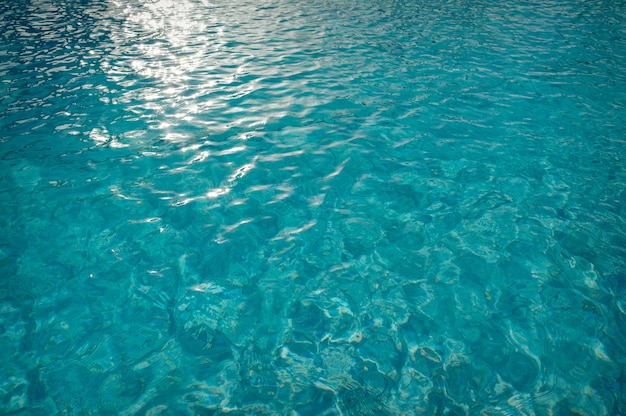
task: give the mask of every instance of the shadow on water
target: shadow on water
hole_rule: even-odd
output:
[[[376,369],[366,365],[363,373],[357,375],[356,378],[351,379],[344,385],[338,389],[337,396],[338,404],[344,415],[351,416],[381,416],[392,415],[393,413],[388,407],[389,394],[394,382],[387,376],[380,373]]]
[[[391,415],[390,411],[386,408],[385,402],[387,391],[354,382],[344,387],[338,393],[338,401],[340,408],[344,411],[346,415],[354,416],[379,415]]]

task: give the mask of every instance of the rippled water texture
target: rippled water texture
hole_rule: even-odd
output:
[[[411,415],[626,415],[626,3],[622,0],[419,1],[401,0],[176,0],[13,0],[0,3],[0,412],[21,415]]]

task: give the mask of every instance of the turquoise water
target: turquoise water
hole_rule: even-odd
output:
[[[354,0],[174,1],[16,0],[0,4],[0,413],[22,415],[507,415],[625,415],[626,409],[626,3],[622,0],[451,1]]]

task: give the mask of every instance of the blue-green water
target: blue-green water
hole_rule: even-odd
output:
[[[419,1],[385,0],[150,1],[6,0],[0,6],[0,413],[22,415],[487,415],[626,415],[626,3],[622,0]]]

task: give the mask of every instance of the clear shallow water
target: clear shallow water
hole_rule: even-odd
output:
[[[471,415],[626,414],[626,169],[624,165],[626,132],[626,4],[622,1],[463,2],[361,1],[170,2],[54,1],[6,1],[0,7],[0,414],[84,414]]]

